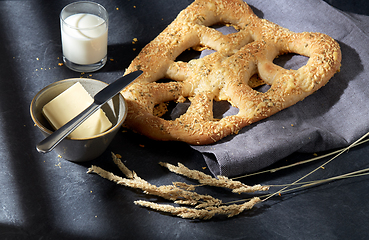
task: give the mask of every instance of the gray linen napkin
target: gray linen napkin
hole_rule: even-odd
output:
[[[367,105],[369,96],[368,86],[369,62],[369,17],[365,16],[345,13],[332,7],[326,3],[320,0],[293,1],[289,0],[270,0],[266,1],[254,0],[246,1],[258,16],[264,18],[296,32],[321,32],[330,36],[339,42],[343,56],[341,71],[333,77],[327,85],[297,104],[266,119],[246,127],[236,135],[229,136],[215,144],[203,146],[191,146],[202,153],[209,168],[214,175],[234,176],[262,169],[295,152],[308,152],[312,153],[345,146],[355,141],[369,130],[369,109]],[[291,58],[286,57],[280,59],[282,65],[286,68],[295,69],[305,63],[307,58],[300,56],[295,56]],[[216,114],[225,115],[234,114],[235,109],[223,103],[218,103]],[[226,33],[230,30],[225,27],[219,30]]]

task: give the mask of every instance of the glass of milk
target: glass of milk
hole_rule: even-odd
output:
[[[63,8],[60,14],[61,34],[63,57],[64,64],[71,69],[78,72],[92,72],[101,69],[106,64],[107,58],[108,26],[108,14],[105,8],[99,4],[93,2],[83,1],[81,2],[75,2],[68,5]]]

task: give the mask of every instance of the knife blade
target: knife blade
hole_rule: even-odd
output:
[[[108,101],[116,95],[129,84],[143,73],[141,70],[138,70],[119,78],[112,83],[107,86],[100,91],[93,97],[94,101],[92,104],[79,114],[64,125],[55,131],[39,143],[36,146],[37,151],[43,153],[47,153],[51,151],[66,137],[80,125],[89,117],[104,105]]]

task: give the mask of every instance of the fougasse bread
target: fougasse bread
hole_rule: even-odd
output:
[[[339,45],[334,39],[322,33],[308,32],[296,33],[255,15],[249,6],[241,0],[196,0],[179,14],[175,20],[152,41],[146,45],[132,62],[126,72],[127,73],[140,69],[144,72],[137,80],[122,92],[127,102],[129,111],[124,125],[153,139],[164,140],[182,141],[195,145],[211,144],[229,135],[238,133],[243,127],[270,116],[302,100],[326,84],[339,69],[341,64],[341,53]],[[167,120],[154,114],[154,108],[170,101],[179,102],[190,101],[190,105],[185,113],[173,120]],[[309,58],[305,65],[296,70],[286,69],[273,63],[275,57],[287,53],[295,53]],[[227,101],[239,110],[237,114],[216,120],[213,115],[213,101]],[[215,52],[202,58],[185,62],[176,60],[179,55],[187,49],[203,47],[215,50]],[[256,74],[271,88],[263,93],[253,89],[250,82]],[[220,24],[233,26],[238,32],[225,35],[210,26]],[[163,83],[162,79],[171,79]]]

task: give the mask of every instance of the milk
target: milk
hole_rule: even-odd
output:
[[[102,60],[107,54],[108,29],[107,24],[102,18],[92,14],[83,13],[79,13],[67,17],[61,25],[62,45],[64,57],[75,64],[86,65],[96,63]]]

